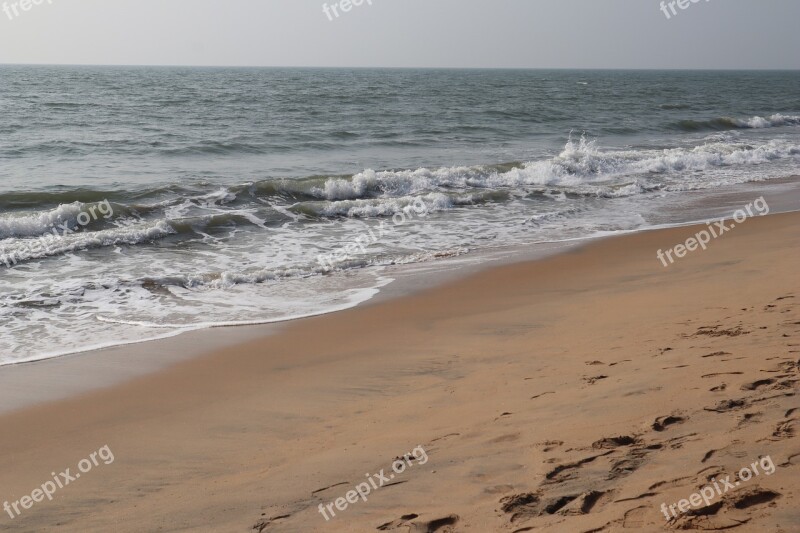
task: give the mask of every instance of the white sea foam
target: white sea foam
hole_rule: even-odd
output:
[[[31,237],[50,233],[52,229],[59,225],[66,223],[71,227],[76,225],[77,216],[84,210],[84,204],[77,202],[69,204],[64,204],[54,209],[25,215],[8,215],[0,216],[0,240],[10,238]]]
[[[75,251],[124,244],[132,245],[161,238],[176,231],[165,221],[160,221],[153,223],[145,223],[92,232],[82,232],[56,236],[51,234],[36,238],[20,239],[9,239],[0,244],[0,262],[18,263],[30,260],[53,256]]]
[[[615,196],[646,192],[653,188],[634,181],[636,177],[662,175],[666,178],[681,178],[680,173],[736,166],[755,166],[781,159],[800,159],[800,145],[784,140],[773,140],[757,144],[741,142],[713,142],[690,148],[675,148],[660,150],[600,150],[596,142],[582,139],[569,141],[562,152],[551,158],[529,162],[501,173],[486,167],[448,167],[437,169],[422,168],[413,170],[383,171],[366,170],[350,179],[336,178],[329,179],[322,188],[314,188],[314,194],[333,203],[320,211],[330,216],[381,216],[392,213],[411,195],[466,189],[517,190],[524,191],[538,187],[554,186],[572,188],[577,192],[594,192]],[[397,203],[363,202],[348,204],[343,201],[364,200],[370,197],[398,199]],[[619,178],[629,178],[619,187],[613,187]],[[599,191],[594,185],[609,185],[610,189]]]
[[[730,119],[739,127],[744,128],[759,129],[795,125],[800,125],[800,116],[785,115],[779,114],[774,114],[768,117],[760,117],[758,116],[747,119]]]
[[[343,216],[357,218],[365,218],[389,216],[402,212],[420,204],[416,203],[420,201],[424,204],[426,212],[441,211],[449,209],[456,205],[466,205],[473,202],[473,198],[470,194],[457,197],[453,197],[440,193],[430,193],[425,195],[415,196],[404,196],[396,198],[383,199],[347,200],[329,202],[322,205],[317,209],[318,214],[329,217]]]

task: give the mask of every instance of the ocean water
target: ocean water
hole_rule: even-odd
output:
[[[643,229],[676,220],[687,198],[745,183],[762,184],[800,172],[800,72],[685,72],[332,69],[269,69],[0,66],[0,365],[38,359],[98,347],[169,336],[198,327],[277,321],[342,309],[368,299],[390,281],[391,266],[460,258],[480,260],[481,251]]]

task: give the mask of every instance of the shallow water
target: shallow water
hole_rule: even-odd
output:
[[[744,183],[759,183],[797,173],[800,160],[800,74],[793,72],[680,72],[333,69],[244,69],[2,66],[0,78],[0,363],[18,362],[96,347],[172,335],[191,327],[272,321],[341,309],[369,298],[387,282],[381,267],[458,257],[481,259],[485,250],[634,230],[705,216],[700,206],[686,214],[686,198]]]

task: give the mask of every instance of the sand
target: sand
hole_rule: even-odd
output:
[[[698,230],[686,227],[642,233],[599,241],[553,258],[494,268],[419,294],[292,323],[275,335],[232,346],[108,388],[2,415],[0,443],[1,500],[17,501],[67,468],[76,474],[79,461],[107,445],[114,462],[103,462],[15,518],[0,514],[0,531],[343,531],[453,532],[458,531],[658,531],[678,529],[800,532],[800,442],[796,439],[800,374],[800,282],[796,273],[800,246],[800,214],[782,214],[752,219],[665,269],[655,253],[684,241]],[[712,480],[737,481],[736,472],[755,463],[760,472],[714,499],[709,506],[667,521],[661,508],[688,498]],[[384,470],[385,484],[340,510],[335,501]],[[393,460],[408,453],[404,471],[391,477]],[[336,516],[323,517],[318,505],[331,505]]]

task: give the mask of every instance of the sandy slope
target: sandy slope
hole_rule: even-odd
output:
[[[659,531],[667,529],[800,532],[800,442],[797,438],[800,372],[800,216],[790,213],[751,220],[666,269],[654,253],[683,241],[696,230],[681,228],[606,240],[552,259],[497,268],[419,295],[295,323],[282,333],[186,363],[124,385],[0,417],[0,500],[15,500],[106,444],[114,451],[115,462],[99,466],[15,519],[0,514],[0,531],[414,531]],[[775,463],[774,473],[755,476],[700,511],[667,523],[660,507],[688,497],[712,479],[722,479],[766,455]],[[326,522],[317,507],[332,502],[416,447],[426,450],[427,462],[412,461],[404,472]]]

